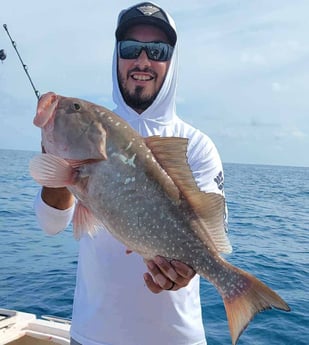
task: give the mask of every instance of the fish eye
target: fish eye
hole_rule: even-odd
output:
[[[78,103],[73,103],[72,107],[74,108],[72,109],[78,111],[82,108],[81,107]]]

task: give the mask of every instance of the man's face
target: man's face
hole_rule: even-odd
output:
[[[156,97],[163,83],[169,67],[170,61],[162,61],[164,62],[150,60],[147,55],[144,49],[136,59],[123,59],[118,56],[118,81],[121,93],[127,105],[134,109],[136,112],[141,113],[151,105]],[[125,40],[129,39],[144,42],[160,41],[163,42],[168,43],[168,39],[164,32],[154,26],[146,25],[136,25],[128,30],[124,38]]]

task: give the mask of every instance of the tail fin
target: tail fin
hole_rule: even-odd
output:
[[[247,280],[246,288],[239,295],[232,297],[224,297],[223,299],[226,312],[232,340],[232,344],[235,345],[243,331],[245,330],[248,324],[258,312],[268,309],[271,309],[272,307],[286,311],[290,311],[290,308],[280,296],[255,277],[246,272],[239,270],[241,275]]]

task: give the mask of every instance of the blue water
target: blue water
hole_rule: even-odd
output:
[[[225,164],[226,188],[229,209],[230,237],[234,250],[233,254],[228,257],[228,261],[254,274],[275,290],[285,299],[292,309],[290,313],[274,310],[263,312],[256,316],[239,340],[239,345],[309,345],[309,264],[308,260],[309,198],[309,168]],[[46,236],[37,226],[32,206],[38,187],[28,174],[28,162],[35,153],[20,151],[0,150],[0,251],[1,255],[0,268],[0,307],[25,311],[39,315],[50,314],[70,318],[71,314],[77,259],[77,243],[72,237],[71,229],[55,237]],[[203,280],[201,284],[202,305],[208,345],[230,345],[231,341],[222,300],[212,285]]]

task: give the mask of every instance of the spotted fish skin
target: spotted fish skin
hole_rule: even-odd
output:
[[[287,311],[289,307],[277,294],[252,275],[230,264],[220,254],[224,252],[229,252],[230,246],[224,230],[224,198],[221,194],[199,192],[186,158],[187,146],[187,138],[163,138],[157,137],[143,138],[118,116],[103,107],[75,98],[69,98],[49,93],[40,98],[34,124],[42,129],[42,142],[47,154],[34,158],[30,165],[30,171],[35,180],[43,185],[51,187],[67,187],[78,200],[72,224],[77,238],[86,230],[91,235],[95,234],[99,225],[103,224],[110,233],[129,248],[147,259],[160,255],[169,259],[179,260],[189,265],[199,274],[214,284],[223,298],[228,320],[233,344],[237,342],[240,335],[257,312],[274,307]]]

